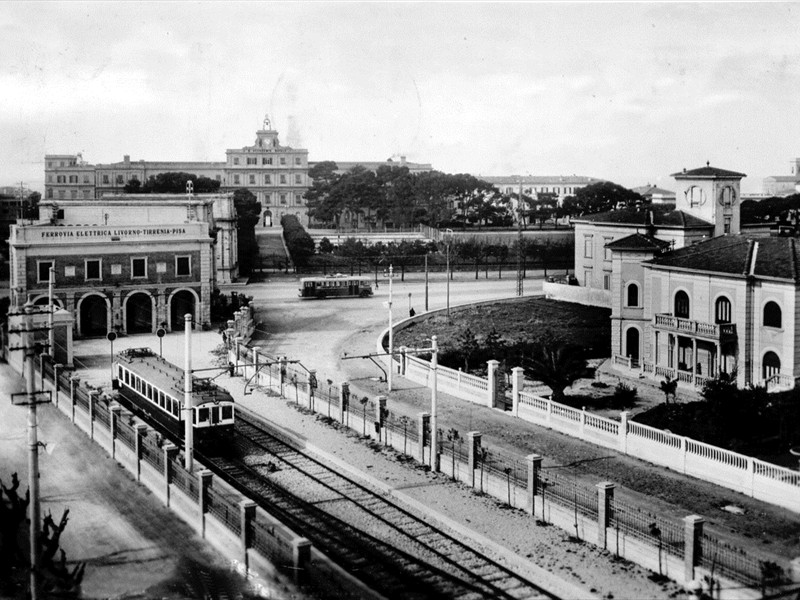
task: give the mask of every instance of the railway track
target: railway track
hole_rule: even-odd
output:
[[[448,532],[434,525],[360,482],[345,476],[299,448],[288,438],[270,428],[261,420],[241,409],[237,412],[236,445],[243,459],[208,458],[214,470],[310,540],[318,548],[379,593],[391,598],[460,598],[539,599],[556,597]]]

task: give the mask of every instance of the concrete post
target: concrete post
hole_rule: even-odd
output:
[[[339,414],[338,419],[340,424],[345,424],[345,414],[348,409],[349,398],[350,394],[349,389],[349,382],[342,382],[339,387]]]
[[[581,409],[581,413],[579,427],[579,439],[584,440],[585,438],[586,409],[584,405]]]
[[[607,549],[607,529],[610,525],[611,515],[610,505],[614,497],[615,484],[607,481],[598,483],[596,487],[598,491],[598,545],[604,549]]]
[[[119,415],[122,409],[120,405],[114,403],[109,409],[109,428],[111,440],[111,450],[112,458],[116,458],[116,439],[117,423],[119,419]]]
[[[425,445],[429,440],[428,431],[430,420],[430,414],[426,412],[418,413],[418,438],[419,442],[418,447],[418,454],[417,458],[419,463],[423,465],[425,464]]]
[[[406,376],[407,364],[407,346],[400,346],[400,373],[402,376]]]
[[[59,399],[59,384],[58,386],[59,378],[59,369],[63,367],[63,365],[59,363],[55,363],[53,366],[53,386],[54,390],[55,406],[58,407]]]
[[[537,454],[531,454],[525,457],[528,464],[527,490],[528,508],[528,512],[531,516],[535,516],[535,498],[539,491],[540,474],[543,457]]]
[[[200,524],[199,522],[200,536],[205,539],[205,531],[207,507],[207,498],[208,490],[212,484],[212,479],[213,475],[211,471],[204,469],[197,473],[199,486],[198,501]]]
[[[251,348],[252,352],[253,372],[253,385],[259,385],[258,377],[259,353],[260,348],[258,347]]]
[[[512,412],[513,416],[518,417],[519,415],[519,409],[520,393],[522,392],[524,384],[524,369],[521,367],[514,367],[512,370]]]
[[[475,469],[477,468],[479,459],[479,449],[481,445],[482,436],[481,432],[473,431],[467,433],[468,455],[468,469],[469,473],[468,477],[470,486],[474,488],[475,486]]]
[[[312,544],[307,538],[295,538],[292,542],[293,566],[295,577],[295,583],[302,583],[304,572],[307,566],[310,561]]]
[[[165,486],[165,504],[169,508],[171,495],[170,493],[172,477],[172,466],[173,461],[177,460],[179,449],[178,447],[168,442],[163,448],[164,470],[163,474]]]
[[[384,432],[387,397],[382,395],[376,398],[376,422],[375,426],[377,441],[381,442]]]
[[[89,394],[88,411],[89,419],[90,435],[90,439],[94,440],[94,407],[95,403],[100,396],[100,392],[95,390],[90,390],[88,396]]]
[[[629,412],[627,411],[622,411],[620,414],[619,437],[619,449],[623,454],[627,454],[627,435]]]
[[[255,518],[256,510],[256,503],[249,500],[243,500],[239,502],[240,514],[240,537],[242,556],[242,562],[249,571],[249,554],[248,550],[252,547],[252,524]]]
[[[487,363],[488,371],[487,375],[488,379],[486,405],[490,408],[494,408],[496,404],[497,392],[497,371],[499,367],[499,361],[495,360],[489,360]]]
[[[684,575],[685,581],[692,581],[695,577],[695,567],[699,565],[700,561],[702,545],[701,544],[703,529],[704,518],[697,515],[691,515],[684,518],[684,540],[685,544],[684,565]]]
[[[316,369],[310,369],[308,376],[308,407],[311,412],[316,412],[315,407],[315,397],[317,384],[316,373]]]
[[[143,424],[136,424],[134,428],[135,440],[136,471],[136,480],[141,481],[141,472],[142,450],[143,438],[147,431],[147,425]]]

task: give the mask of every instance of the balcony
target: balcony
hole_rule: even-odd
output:
[[[735,324],[712,324],[689,319],[680,318],[667,314],[656,314],[654,317],[654,325],[656,329],[682,334],[691,337],[696,337],[716,341],[722,341],[736,337],[736,328]]]

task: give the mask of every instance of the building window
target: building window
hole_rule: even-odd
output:
[[[249,184],[253,185],[256,183],[254,174],[250,174],[249,177]]]
[[[286,184],[287,182],[286,175],[280,175],[280,183],[282,184]]]
[[[280,159],[280,164],[282,165],[286,165],[286,158],[285,156],[281,156]]]
[[[92,280],[101,280],[101,259],[85,259],[85,278],[87,281]]]
[[[77,199],[77,196],[78,190],[73,189],[71,190],[70,191],[70,196],[72,200]]]
[[[584,271],[584,286],[587,287],[591,287],[592,281],[592,269],[588,269]]]
[[[722,296],[717,299],[715,305],[715,323],[720,324],[724,324],[731,323],[731,301],[726,297]]]
[[[234,184],[240,184],[240,176],[237,174],[233,176],[234,180]]]
[[[256,165],[257,163],[257,157],[247,157],[247,164],[250,165]]]
[[[781,366],[780,359],[776,353],[769,350],[764,356],[762,360],[762,376],[765,381],[775,376],[780,374]]]
[[[611,261],[612,259],[612,250],[609,248],[605,246],[613,241],[613,238],[603,238],[604,248],[604,260],[607,261]]]
[[[103,184],[109,184],[109,176],[108,174],[104,174],[102,177],[102,180]]]
[[[723,222],[723,230],[724,234],[727,234],[731,233],[731,217],[727,216],[725,216]]]
[[[632,283],[628,285],[626,293],[626,307],[639,307],[639,287],[637,283]]]
[[[271,175],[267,174],[265,175],[264,176],[264,184],[269,185],[271,185]]]
[[[145,278],[147,275],[147,258],[131,258],[131,268],[132,278]]]
[[[730,207],[734,204],[736,200],[735,191],[733,187],[729,186],[724,186],[720,191],[720,196],[719,200],[721,205],[725,207]]]
[[[78,179],[77,175],[70,175],[69,178],[69,183],[78,183]]]
[[[610,285],[611,275],[606,273],[603,277],[603,288],[604,290],[608,290],[610,289]]]
[[[265,165],[272,165],[272,158],[270,157],[262,157],[262,164]]]
[[[297,156],[296,158],[295,156],[295,165],[301,165],[301,157]]]
[[[221,181],[221,175],[216,175],[215,178],[217,181]]]
[[[690,303],[688,295],[686,292],[681,290],[676,293],[674,300],[674,316],[688,319],[690,314]]]
[[[264,203],[266,204],[270,204],[271,202],[271,194],[267,193],[264,196]]]
[[[281,194],[280,197],[280,204],[284,205],[288,203],[287,202],[286,194]]]
[[[44,282],[49,282],[49,276],[50,268],[54,266],[54,261],[37,261],[37,273],[38,277],[37,282],[41,283]]]
[[[58,190],[58,193],[59,199],[65,199],[65,190]]]
[[[782,316],[781,309],[777,303],[773,301],[769,301],[764,307],[763,312],[763,325],[767,327],[781,328],[782,324]]]
[[[303,199],[302,194],[298,193],[296,194],[295,195],[295,203],[298,205],[302,205],[303,203]]]
[[[298,184],[302,184],[302,175],[300,174],[295,174],[295,183]]]
[[[705,203],[706,200],[705,193],[700,187],[696,186],[691,186],[685,193],[687,204],[691,207],[700,206]]]
[[[593,235],[584,235],[584,258],[593,258]]]
[[[83,183],[87,184],[90,183],[90,179],[88,175],[84,175],[83,179]]]
[[[48,199],[52,199],[53,197],[53,190],[52,188],[48,188],[47,191],[47,197]]]
[[[123,175],[117,175],[116,178],[116,182],[118,185],[122,185],[124,184],[124,180]]]
[[[178,276],[191,276],[191,256],[175,256],[176,274]]]
[[[235,165],[239,165],[239,159],[238,157],[234,157],[233,160],[233,164]]]
[[[83,198],[86,199],[90,198],[90,190],[83,190]]]

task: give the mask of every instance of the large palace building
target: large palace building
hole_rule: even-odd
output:
[[[162,326],[167,329],[182,328],[185,313],[191,313],[197,325],[210,323],[211,292],[218,281],[236,277],[236,245],[232,197],[228,195],[154,195],[107,196],[99,200],[42,200],[38,221],[11,226],[10,239],[10,284],[13,306],[21,306],[29,301],[38,304],[48,304],[50,269],[54,275],[54,303],[73,314],[76,337],[100,336],[112,331],[120,333],[152,333]]]

